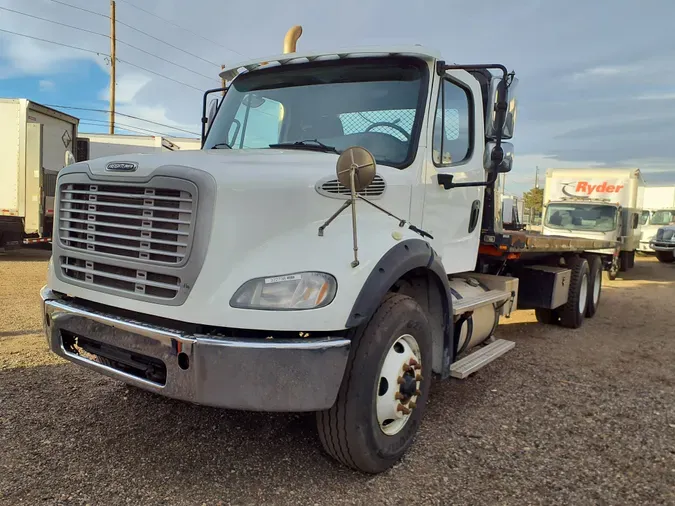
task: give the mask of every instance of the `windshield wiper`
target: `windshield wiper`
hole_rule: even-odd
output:
[[[232,149],[232,148],[228,143],[222,142],[220,143],[218,143],[212,146],[210,149],[219,149],[219,147],[224,147],[228,149]]]
[[[270,148],[280,148],[284,147],[291,148],[307,148],[316,150],[320,150],[328,152],[339,153],[335,147],[327,145],[316,139],[306,139],[308,140],[303,140],[291,142],[272,144],[269,145]],[[307,144],[309,143],[315,143],[313,144]]]

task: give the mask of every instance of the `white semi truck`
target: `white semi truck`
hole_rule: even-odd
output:
[[[449,65],[436,52],[417,46],[350,49],[318,53],[295,53],[296,28],[284,54],[253,60],[224,70],[221,76],[231,83],[209,114],[205,113],[209,92],[204,97],[205,137],[200,151],[112,157],[74,164],[58,175],[57,236],[45,286],[42,290],[45,332],[51,351],[71,362],[152,392],[185,401],[231,409],[315,413],[320,438],[327,453],[345,465],[370,474],[388,470],[409,448],[422,420],[433,376],[464,378],[514,347],[514,342],[491,339],[501,317],[518,308],[535,308],[538,320],[575,329],[598,310],[602,285],[602,260],[590,250],[612,247],[606,240],[531,235],[500,229],[494,184],[499,174],[511,170],[513,146],[503,141],[513,136],[516,111],[514,75],[501,65]]]
[[[25,99],[0,99],[0,251],[16,249],[27,243],[51,241],[54,212],[54,201],[57,172],[73,162],[73,143],[76,138],[79,119]]]
[[[618,249],[609,249],[603,252],[608,259],[616,258],[608,270],[611,279],[615,278],[619,270],[624,271],[634,266],[635,253],[638,248],[641,237],[641,225],[640,220],[644,199],[644,181],[639,169],[605,168],[557,168],[547,170],[544,194],[544,213],[542,234],[547,235],[563,235],[569,237],[594,238],[609,241],[618,245]]]

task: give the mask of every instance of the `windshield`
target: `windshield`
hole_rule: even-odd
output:
[[[646,210],[641,212],[640,223],[642,225],[646,225],[648,222],[651,214],[650,211]]]
[[[617,208],[613,206],[603,205],[581,204],[554,203],[548,205],[545,218],[545,226],[558,229],[603,232],[607,232],[616,229],[617,223]]]
[[[657,210],[653,215],[651,219],[651,225],[664,225],[675,224],[675,210]]]
[[[406,58],[364,59],[349,61],[329,61],[311,64],[291,65],[243,74],[234,80],[222,102],[218,113],[205,142],[204,149],[227,147],[234,149],[278,148],[280,144],[302,143],[292,148],[339,152],[357,144],[368,149],[379,163],[396,167],[404,167],[410,164],[415,155],[415,142],[418,136],[426,96],[427,68],[420,60]]]

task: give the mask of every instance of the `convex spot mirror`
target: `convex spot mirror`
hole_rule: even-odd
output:
[[[503,158],[496,168],[496,173],[507,173],[512,170],[514,157],[514,144],[507,142],[501,142],[501,148],[503,151]],[[496,143],[491,141],[487,143],[484,156],[484,167],[487,172],[493,170],[492,163],[493,152],[496,148]]]
[[[354,192],[360,192],[371,184],[376,174],[376,163],[372,154],[366,148],[355,146],[346,149],[339,157],[336,166],[336,171],[338,180],[342,185],[351,190],[353,186]]]

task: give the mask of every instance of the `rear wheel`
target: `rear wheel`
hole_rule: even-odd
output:
[[[588,302],[586,312],[586,317],[591,318],[595,315],[599,306],[600,298],[602,287],[602,280],[603,272],[602,261],[599,256],[593,255],[588,258],[589,268],[589,287]]]
[[[567,303],[559,308],[560,320],[560,325],[569,328],[579,328],[582,324],[587,310],[589,289],[589,267],[588,263],[584,258],[578,257],[573,257],[568,260],[568,265],[572,271]]]
[[[355,331],[348,365],[335,404],[328,410],[317,413],[317,426],[322,444],[327,453],[343,464],[360,471],[373,474],[382,472],[394,465],[409,448],[421,422],[430,386],[432,337],[430,327],[425,313],[415,300],[408,296],[393,294],[386,298],[368,323]]]
[[[658,261],[662,263],[673,263],[675,260],[675,254],[674,252],[664,251],[657,251],[656,254]]]

